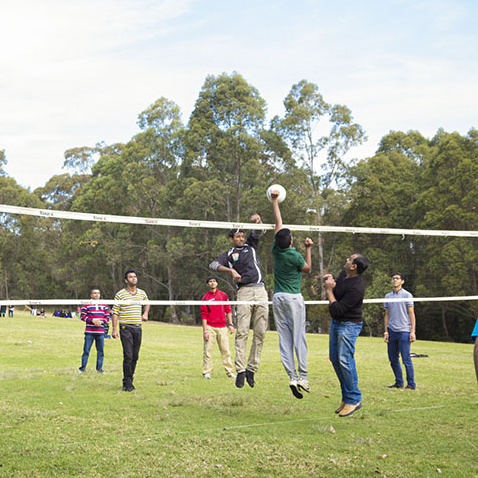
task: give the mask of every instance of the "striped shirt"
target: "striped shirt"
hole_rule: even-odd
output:
[[[118,316],[118,321],[120,325],[126,325],[141,326],[142,305],[138,304],[126,304],[114,305],[112,309],[112,313]],[[125,288],[117,292],[113,300],[120,300],[125,301],[132,300],[137,301],[148,300],[147,294],[141,289],[137,288],[134,295]]]
[[[104,325],[108,324],[110,316],[109,309],[107,305],[101,304],[91,304],[82,306],[80,318],[86,323],[85,334],[94,334],[99,335],[104,334],[105,330]],[[93,319],[100,319],[102,326],[97,326],[93,324]]]

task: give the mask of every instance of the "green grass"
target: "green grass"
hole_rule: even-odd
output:
[[[0,350],[0,476],[17,477],[248,477],[478,477],[478,426],[477,389],[472,361],[472,345],[418,341],[412,351],[429,354],[429,358],[414,359],[418,389],[414,391],[386,389],[393,379],[386,355],[386,347],[381,339],[360,337],[357,346],[357,359],[364,408],[349,418],[338,418],[333,411],[340,403],[339,386],[328,358],[328,336],[308,335],[311,394],[298,401],[292,395],[279,358],[277,333],[267,332],[256,388],[236,389],[221,367],[219,352],[215,348],[213,378],[208,382],[201,377],[202,335],[200,328],[149,323],[144,326],[142,347],[135,378],[136,392],[121,392],[122,351],[119,340],[106,340],[105,374],[101,376],[94,371],[96,352],[92,352],[87,372],[81,376],[78,372],[83,341],[83,326],[78,319],[38,318],[16,312],[15,319],[0,318],[1,339]]]

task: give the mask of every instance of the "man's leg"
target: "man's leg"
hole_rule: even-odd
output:
[[[387,345],[388,355],[389,361],[395,377],[395,385],[399,387],[403,387],[404,383],[403,379],[403,375],[401,367],[399,360],[400,342],[400,332],[395,332],[388,328],[389,336],[389,341]]]
[[[102,371],[103,369],[104,353],[104,334],[99,334],[95,336],[95,343],[97,354],[96,370],[98,371]]]
[[[253,291],[253,300],[265,302],[265,303],[259,305],[255,305],[252,313],[253,315],[253,336],[251,348],[248,361],[247,369],[253,373],[257,372],[259,366],[261,353],[268,322],[268,311],[269,311],[267,303],[268,299],[267,293],[264,287],[252,287]]]
[[[133,356],[133,336],[132,327],[126,326],[120,326],[120,336],[123,349],[123,388],[127,389],[132,386],[133,376],[132,364]]]
[[[202,370],[203,376],[211,373],[212,369],[212,351],[214,343],[216,336],[216,334],[213,328],[208,325],[206,328],[209,334],[209,339],[207,342],[204,338],[203,359],[203,372]]]
[[[302,295],[298,294],[296,299],[292,303],[292,308],[294,332],[294,346],[297,358],[300,377],[301,381],[308,381],[307,360],[307,356],[308,350],[306,340],[306,310],[304,300]]]
[[[410,337],[408,332],[402,332],[400,335],[399,346],[400,354],[402,358],[402,361],[405,367],[406,373],[407,385],[409,388],[416,389],[416,384],[414,378],[414,369],[411,357],[410,356]]]
[[[294,355],[294,348],[293,325],[290,307],[286,295],[281,293],[276,293],[273,297],[273,312],[276,329],[279,335],[280,357],[285,370],[291,380],[299,380],[295,366]]]
[[[354,355],[355,351],[355,344],[358,336],[362,328],[362,323],[344,322],[338,330],[337,349],[338,347],[338,360],[343,380],[342,385],[343,385],[344,401],[346,405],[349,404],[353,405],[361,402],[361,393],[358,387],[358,377]]]
[[[329,330],[329,359],[333,366],[337,377],[339,381],[341,389],[342,399],[343,403],[345,399],[345,393],[343,383],[344,379],[340,365],[339,361],[338,346],[339,329],[342,327],[340,323],[332,320]]]
[[[141,347],[142,335],[142,328],[140,327],[133,327],[133,347],[132,364],[131,369],[132,367],[132,381],[134,374],[139,355],[140,347]]]
[[[253,307],[252,305],[239,305],[237,308],[237,326],[235,340],[235,365],[237,373],[245,372],[246,367],[245,364],[245,359],[250,323]],[[241,287],[238,292],[237,297],[237,301],[253,301],[253,295],[250,291],[251,287]]]
[[[478,337],[475,338],[474,353],[474,363],[477,382],[478,384]]]
[[[88,360],[91,347],[94,339],[92,335],[90,334],[85,334],[84,343],[83,355],[82,355],[80,371],[84,371],[86,368]]]
[[[225,369],[226,373],[228,377],[234,376],[234,371],[231,359],[230,351],[229,346],[229,341],[227,327],[222,327],[220,328],[216,328],[215,331],[217,339],[218,346],[221,354],[223,365]]]

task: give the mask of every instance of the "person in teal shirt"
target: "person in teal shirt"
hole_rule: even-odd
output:
[[[271,198],[275,223],[275,232],[272,250],[274,261],[274,283],[273,312],[275,323],[279,336],[279,340],[281,361],[290,379],[289,386],[294,396],[299,399],[303,398],[303,391],[310,392],[307,369],[306,316],[305,304],[301,291],[302,272],[311,273],[311,248],[313,241],[307,237],[304,243],[306,250],[305,259],[293,246],[293,238],[290,230],[283,227],[280,209],[277,201],[279,191],[272,191]],[[297,358],[298,372],[296,369],[294,351]]]

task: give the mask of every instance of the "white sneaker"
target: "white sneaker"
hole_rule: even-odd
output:
[[[209,375],[208,373],[203,375],[204,379],[211,379],[210,373]]]
[[[298,382],[295,380],[291,380],[289,386],[293,394],[296,398],[301,399],[303,398],[303,394],[300,391],[298,386]]]
[[[297,382],[298,388],[308,393],[310,393],[310,386],[308,380],[302,380],[302,379]]]
[[[235,374],[231,374],[227,376],[230,378],[233,379],[237,378],[236,377],[236,375]]]

